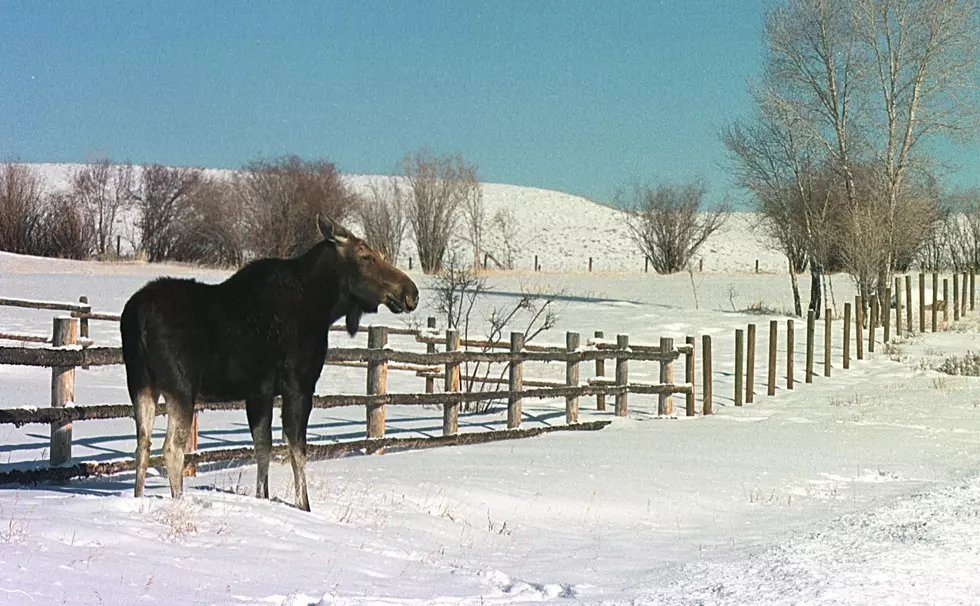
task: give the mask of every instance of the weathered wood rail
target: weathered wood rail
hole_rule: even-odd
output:
[[[368,333],[368,347],[329,348],[324,364],[366,367],[368,380],[365,395],[345,394],[315,395],[314,408],[360,406],[366,409],[365,440],[310,446],[327,452],[382,452],[385,448],[420,447],[431,444],[457,444],[541,434],[542,428],[522,429],[522,404],[525,399],[565,399],[565,429],[598,428],[604,425],[579,423],[579,404],[582,397],[596,396],[596,410],[604,410],[606,396],[616,397],[615,416],[627,416],[629,394],[657,394],[659,415],[672,415],[672,394],[686,394],[686,415],[695,416],[694,349],[693,337],[675,346],[671,339],[662,339],[660,345],[630,345],[627,335],[619,335],[616,340],[589,339],[583,347],[578,333],[567,333],[565,347],[525,344],[523,333],[512,333],[509,341],[461,340],[457,330],[447,330],[444,337],[434,331],[435,319],[430,317],[427,329],[417,330],[373,325],[363,330]],[[0,364],[52,368],[51,407],[0,408],[0,424],[50,424],[52,444],[49,467],[0,473],[0,483],[32,481],[110,473],[132,469],[132,460],[103,463],[72,462],[71,429],[74,422],[103,419],[133,418],[131,404],[74,405],[74,369],[123,364],[121,347],[80,346],[79,328],[89,320],[118,321],[118,314],[93,313],[90,306],[0,298],[0,304],[70,312],[55,318],[53,338],[44,340],[58,346],[0,346]],[[385,439],[385,406],[436,405],[443,407],[443,440]],[[482,432],[463,438],[458,426],[461,404],[506,400],[508,430]],[[196,454],[196,426],[189,445],[188,468],[200,463],[252,457],[252,448],[212,449]],[[411,371],[426,381],[426,393],[387,393],[388,370]],[[530,362],[565,363],[565,382],[524,379],[524,365]],[[628,361],[659,363],[661,382],[640,383],[629,380]],[[472,363],[502,365],[507,378],[461,376],[461,366]],[[405,335],[426,347],[426,353],[389,348],[388,335]],[[196,402],[196,411],[244,410],[244,402]],[[685,383],[673,383],[673,363],[685,357]],[[581,362],[595,362],[597,376],[580,381]],[[496,387],[479,391],[462,391],[461,380]],[[705,385],[702,415],[711,413],[710,386]],[[705,339],[703,351],[707,361],[705,379],[710,380],[710,339]],[[615,360],[615,377],[603,376],[605,360]],[[433,379],[444,379],[444,392],[435,394]],[[166,404],[157,404],[156,415],[166,415]],[[273,405],[282,406],[279,397]],[[439,344],[446,351],[435,351]]]

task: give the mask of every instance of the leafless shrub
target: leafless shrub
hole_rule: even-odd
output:
[[[948,212],[943,228],[943,241],[948,245],[951,262],[955,271],[961,271],[980,268],[980,188],[955,192],[949,196],[945,205]]]
[[[405,216],[403,200],[405,193],[396,178],[391,178],[383,182],[373,182],[369,184],[367,193],[360,197],[353,211],[360,224],[364,239],[392,262],[396,262],[399,256],[407,224]]]
[[[84,208],[80,207],[70,195],[62,193],[56,193],[47,198],[39,228],[40,234],[39,241],[43,243],[42,249],[35,253],[45,256],[80,260],[89,258],[95,249],[96,243],[96,227]]]
[[[446,318],[446,326],[460,330],[464,350],[491,351],[493,343],[503,339],[507,328],[512,328],[521,317],[527,317],[523,331],[526,344],[542,333],[554,327],[558,319],[558,314],[555,308],[556,296],[532,293],[524,287],[518,300],[512,305],[495,308],[489,313],[485,332],[479,330],[474,313],[477,303],[493,292],[485,276],[459,262],[457,255],[451,253],[445,269],[437,277],[433,288],[437,297],[436,309]],[[465,362],[461,368],[461,389],[467,392],[502,391],[502,383],[487,381],[493,369],[490,364]],[[481,412],[489,410],[500,400],[490,400],[477,403],[464,404],[464,410]],[[501,379],[507,372],[509,367],[504,365],[496,379]],[[483,341],[482,345],[469,345],[468,341]]]
[[[482,196],[475,166],[466,164],[459,154],[439,158],[434,156],[426,149],[407,156],[402,160],[402,169],[410,188],[406,206],[406,213],[413,232],[422,269],[427,273],[438,273],[442,268],[444,258],[459,221],[462,208],[473,205],[477,197]]]
[[[497,210],[491,219],[484,243],[484,255],[499,269],[511,270],[515,268],[517,261],[522,255],[526,247],[520,235],[516,216],[513,209],[504,207]]]
[[[165,261],[171,257],[181,237],[180,229],[184,224],[189,207],[189,198],[194,189],[201,182],[201,173],[198,169],[169,167],[160,165],[150,165],[143,169],[132,193],[134,201],[139,211],[137,226],[139,242],[139,251],[151,262]]]
[[[14,163],[5,163],[0,166],[0,250],[22,254],[42,254],[41,232],[40,228],[43,217],[43,206],[44,186],[42,178],[32,167]]]
[[[238,208],[234,188],[228,181],[205,177],[189,191],[176,239],[170,252],[170,260],[190,262],[222,267],[236,267],[244,261],[244,230],[241,212]]]
[[[651,264],[658,273],[667,274],[682,271],[706,239],[722,227],[729,214],[725,208],[712,211],[702,211],[701,204],[705,191],[702,185],[693,182],[680,186],[662,184],[653,189],[646,185],[635,184],[630,198],[624,200],[622,194],[618,196],[620,206],[627,209],[625,216],[632,238],[644,255],[650,258]]]
[[[357,198],[348,190],[334,164],[324,161],[306,161],[293,155],[271,160],[255,160],[246,165],[236,180],[236,187],[243,204],[248,247],[258,257],[286,257],[302,252],[317,242],[319,237],[312,219],[318,213],[340,220],[345,219],[353,208]]]
[[[70,189],[67,195],[73,204],[82,209],[94,232],[94,246],[97,253],[104,256],[111,250],[117,216],[121,210],[131,202],[133,182],[133,170],[131,165],[112,165],[108,159],[101,159],[78,170],[72,176]]]

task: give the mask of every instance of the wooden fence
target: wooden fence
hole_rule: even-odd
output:
[[[849,370],[852,357],[852,342],[855,360],[864,360],[865,352],[874,353],[880,329],[882,344],[889,344],[897,337],[930,331],[934,333],[949,330],[951,321],[958,321],[975,311],[975,270],[941,278],[938,273],[919,273],[917,305],[913,305],[912,275],[894,277],[894,286],[884,290],[884,305],[874,294],[866,304],[859,295],[843,306],[840,368]],[[755,324],[748,324],[747,329],[736,329],[734,367],[735,376],[734,399],[735,406],[753,402],[755,393]],[[775,395],[778,371],[778,320],[771,320],[769,328],[767,373],[767,396]],[[816,374],[815,337],[816,318],[813,310],[809,310],[806,317],[804,382],[810,384]],[[822,366],[825,378],[832,376],[834,319],[832,308],[827,308],[823,313],[824,331]],[[785,385],[788,390],[794,389],[795,339],[795,322],[789,318],[786,322],[786,345],[787,351]],[[926,286],[931,276],[931,297],[926,295]],[[939,296],[940,280],[942,285],[942,297]],[[917,329],[914,317],[918,318]]]
[[[628,335],[618,335],[615,341],[606,341],[600,332],[583,344],[579,333],[567,332],[565,347],[524,344],[524,333],[513,332],[508,342],[462,341],[458,331],[451,329],[440,335],[435,328],[435,318],[429,318],[426,330],[403,329],[374,325],[367,328],[368,348],[329,348],[324,364],[365,367],[367,372],[366,395],[314,395],[314,408],[362,406],[366,409],[365,439],[328,444],[310,444],[310,457],[327,457],[355,451],[380,452],[387,448],[410,448],[509,439],[565,429],[599,429],[609,421],[579,423],[580,398],[595,396],[597,410],[605,410],[608,395],[615,399],[615,416],[627,416],[630,394],[658,394],[658,415],[672,415],[672,394],[685,394],[685,414],[695,416],[695,344],[692,336],[680,345],[665,337],[655,346],[630,344]],[[0,473],[0,483],[25,482],[108,474],[134,469],[133,459],[101,463],[71,462],[72,422],[100,419],[133,418],[132,404],[73,405],[75,368],[122,364],[122,348],[96,346],[91,340],[81,341],[90,320],[118,321],[118,315],[92,312],[87,303],[77,305],[0,298],[0,304],[71,312],[54,318],[53,336],[0,334],[0,338],[48,343],[52,346],[16,347],[0,346],[0,364],[47,367],[53,369],[50,408],[0,408],[0,424],[51,424],[50,467]],[[443,436],[436,438],[400,439],[385,437],[385,407],[395,405],[441,405],[443,409]],[[462,404],[496,400],[507,401],[507,430],[460,434],[457,427]],[[523,400],[565,398],[565,426],[521,429]],[[188,473],[192,474],[198,463],[251,458],[252,448],[217,449],[197,452],[197,414],[188,447]],[[388,393],[388,370],[411,371],[426,382],[424,393]],[[524,379],[524,366],[530,362],[565,363],[565,382]],[[629,361],[658,363],[659,383],[630,382]],[[701,414],[711,414],[710,336],[702,339],[704,388]],[[461,367],[469,363],[500,364],[509,378],[462,376]],[[394,335],[409,336],[426,347],[426,353],[389,348],[388,337]],[[244,402],[196,402],[195,410],[244,410]],[[674,383],[674,360],[685,357],[685,382]],[[582,363],[595,362],[595,376],[581,381]],[[463,379],[471,385],[495,385],[496,390],[462,391]],[[615,360],[615,377],[605,376],[605,361]],[[443,393],[436,393],[434,381],[443,378]],[[156,415],[165,415],[166,406],[158,403]],[[163,459],[153,458],[150,465],[160,465]],[[273,405],[282,406],[279,397]]]

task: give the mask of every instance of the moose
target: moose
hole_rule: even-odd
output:
[[[268,472],[272,443],[273,400],[278,394],[282,399],[282,425],[294,476],[296,508],[310,511],[305,474],[307,429],[312,406],[314,388],[324,366],[330,326],[344,317],[349,335],[355,335],[363,313],[376,313],[382,303],[395,314],[414,311],[419,303],[419,289],[407,275],[386,261],[381,254],[333,220],[318,214],[315,223],[322,239],[306,252],[290,258],[265,258],[251,261],[221,283],[211,284],[165,276],[147,283],[128,300],[121,315],[120,327],[128,391],[133,404],[137,438],[135,497],[143,495],[156,407],[161,394],[166,402],[167,430],[163,451],[172,497],[183,495],[184,452],[193,418],[195,402],[244,400],[257,464],[256,497],[268,499]]]

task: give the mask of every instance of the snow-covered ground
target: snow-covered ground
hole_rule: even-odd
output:
[[[289,465],[273,465],[270,502],[253,499],[254,466],[248,463],[201,468],[182,501],[172,501],[163,475],[148,480],[148,497],[133,499],[131,474],[58,486],[0,488],[0,604],[505,604],[546,601],[591,604],[972,604],[980,593],[980,379],[943,375],[931,369],[949,356],[980,350],[980,311],[943,333],[909,336],[842,370],[839,321],[834,331],[834,376],[823,378],[821,345],[814,384],[803,384],[802,325],[797,321],[796,390],[785,390],[785,317],[745,313],[754,304],[781,311],[792,307],[787,276],[750,273],[755,260],[768,258],[745,223],[731,225],[705,262],[705,274],[665,276],[602,270],[589,275],[570,261],[590,256],[573,245],[596,236],[596,251],[609,251],[609,269],[629,266],[630,250],[609,245],[619,228],[609,210],[563,194],[505,186],[486,186],[526,205],[551,204],[546,223],[527,215],[544,269],[567,267],[576,271],[514,272],[489,276],[495,292],[476,310],[480,319],[524,290],[559,293],[559,325],[539,342],[564,343],[563,331],[627,333],[636,344],[710,334],[714,341],[715,416],[656,418],[654,397],[631,395],[631,415],[622,420],[582,399],[582,420],[612,420],[609,427],[596,432],[560,432],[523,440],[313,462],[308,466],[312,514],[294,510]],[[174,272],[216,282],[228,272],[181,267],[57,261],[0,254],[0,296],[70,301],[85,293],[97,311],[118,311],[133,291],[152,276]],[[132,454],[132,420],[74,423],[74,456],[97,461]],[[733,407],[733,332],[751,322],[758,324],[756,402]],[[48,428],[0,426],[0,471],[47,460]],[[0,366],[0,406],[45,406],[51,378],[44,370]],[[123,369],[105,367],[77,371],[77,404],[126,402]],[[250,444],[244,413],[202,413],[200,448]],[[314,411],[312,442],[363,437],[363,410]],[[388,435],[439,435],[442,415],[437,408],[392,407],[388,413]],[[48,334],[53,313],[0,307],[0,330]],[[364,370],[326,367],[318,392],[364,393]],[[781,320],[777,396],[765,397],[768,320]],[[524,402],[527,425],[563,424],[564,400]],[[505,411],[462,417],[464,432],[501,426]],[[93,321],[93,337],[101,344],[119,344],[117,326]],[[392,371],[390,390],[419,391],[421,378]],[[564,377],[563,365],[526,365],[525,377]],[[432,314],[431,279],[413,273],[422,288],[421,317]],[[654,381],[657,365],[632,363],[631,378]],[[854,296],[848,280],[834,276],[837,304]],[[398,325],[402,320],[383,311],[367,321]],[[160,450],[165,419],[158,418],[153,448]],[[335,347],[360,342],[333,336]]]

